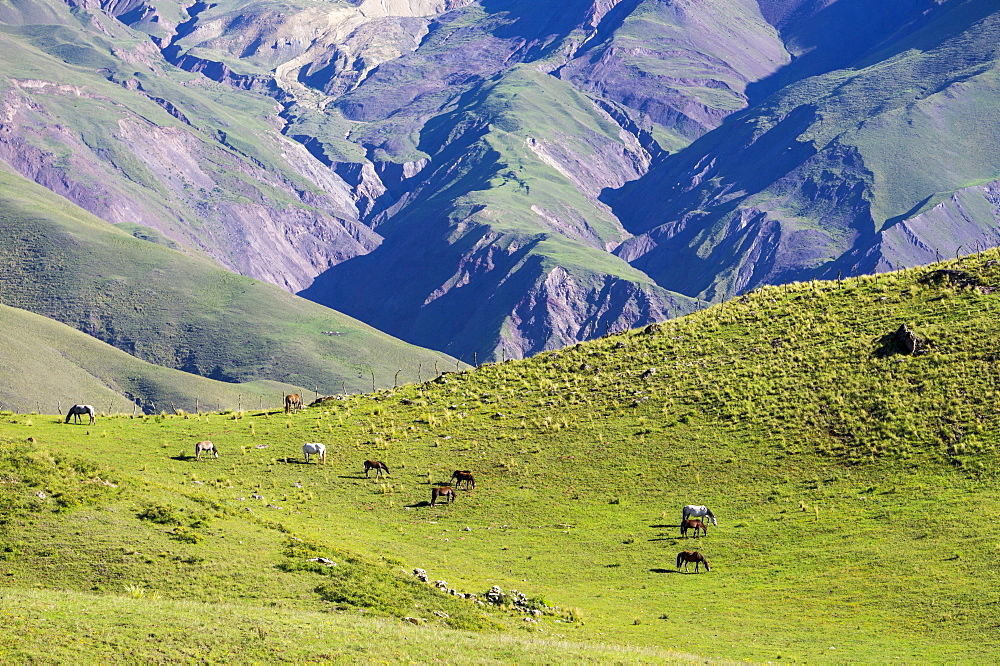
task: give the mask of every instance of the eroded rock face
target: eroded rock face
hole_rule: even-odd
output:
[[[594,34],[576,48],[558,70],[558,75],[582,89],[630,108],[685,137],[694,138],[718,126],[727,115],[747,105],[746,88],[748,84],[773,74],[790,59],[776,31],[761,15],[754,1],[705,3],[680,0],[668,3],[634,0],[615,4],[602,18],[612,17],[614,12],[629,13],[629,20],[610,25],[596,24]],[[731,39],[733,25],[740,25],[740,39]]]
[[[18,81],[0,103],[0,157],[19,172],[109,222],[136,224],[155,229],[179,245],[200,250],[230,269],[296,291],[308,286],[319,271],[375,248],[382,238],[358,222],[348,185],[328,169],[320,169],[300,144],[280,139],[286,173],[270,171],[269,167],[229,148],[223,135],[213,142],[183,126],[157,125],[138,115],[125,113],[107,136],[118,146],[112,153],[90,144],[58,119],[60,106],[75,98],[86,98],[98,105],[112,105],[111,99],[73,87],[38,81]],[[67,150],[68,158],[43,149],[39,145],[58,145]],[[292,173],[302,181],[297,189],[288,179]]]

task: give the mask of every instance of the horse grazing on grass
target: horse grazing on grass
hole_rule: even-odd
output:
[[[325,463],[326,453],[326,446],[321,443],[305,443],[303,446],[303,453],[305,458],[305,462],[308,463],[311,455],[317,455],[320,463]]]
[[[95,413],[95,408],[90,405],[78,404],[71,407],[66,417],[65,423],[69,423],[71,416],[74,420],[74,423],[81,423],[81,415],[85,414],[89,415],[89,424],[94,424],[96,420]]]
[[[700,505],[688,505],[683,507],[682,512],[682,520],[687,520],[689,517],[698,518],[706,517],[712,521],[713,526],[717,525],[716,519],[713,513],[706,506]]]
[[[287,414],[295,412],[302,409],[302,400],[300,394],[287,394],[284,399],[285,407],[285,413]]]
[[[466,485],[466,489],[475,489],[476,485],[474,477],[470,470],[455,470],[450,479],[452,481],[456,481],[456,487],[460,488],[463,481]]]
[[[369,473],[373,468],[376,472],[376,478],[380,478],[384,474],[389,476],[389,470],[387,466],[384,462],[372,460],[365,460],[364,465],[366,479],[369,475]]]
[[[697,537],[700,529],[704,536],[707,536],[707,528],[702,521],[695,519],[688,519],[681,522],[680,529],[681,536],[686,536],[688,529],[694,529],[694,536]]]
[[[437,486],[432,489],[432,497],[430,505],[435,507],[439,498],[441,498],[448,503],[453,503],[456,495],[455,490],[450,486]]]
[[[698,571],[699,565],[703,563],[706,567],[706,571],[710,571],[710,567],[708,561],[700,552],[694,551],[682,551],[677,556],[676,566],[679,570],[683,561],[684,570],[688,571],[688,563],[695,562],[696,566],[696,574]]]
[[[207,440],[198,442],[195,445],[195,458],[199,460],[202,453],[213,453],[215,458],[219,457],[218,451],[212,442]]]

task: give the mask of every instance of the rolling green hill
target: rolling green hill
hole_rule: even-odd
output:
[[[428,376],[436,364],[455,365],[449,357],[401,342],[355,320],[261,282],[224,271],[203,258],[194,257],[157,242],[136,237],[81,210],[51,192],[5,170],[0,170],[0,298],[5,304],[48,316],[115,346],[147,362],[226,382],[276,381],[328,394],[388,385],[418,378],[424,367]],[[23,383],[15,391],[28,406],[47,398],[45,392],[22,393]],[[172,393],[143,393],[143,399],[163,405]],[[116,372],[91,366],[90,371],[108,381]],[[190,400],[176,406],[191,410],[195,407]],[[8,354],[19,353],[12,343],[3,350]]]
[[[0,304],[0,370],[6,380],[0,388],[0,408],[8,411],[65,414],[70,405],[83,402],[94,405],[97,411],[109,414],[166,411],[172,413],[180,409],[215,411],[281,405],[286,392],[299,392],[311,399],[313,394],[299,386],[264,380],[236,384],[213,380],[142,361],[94,338],[45,317]]]
[[[290,418],[275,411],[102,419],[93,427],[65,425],[56,417],[5,415],[0,424],[4,470],[0,569],[5,605],[20,630],[0,645],[12,659],[58,660],[69,634],[78,655],[95,660],[111,649],[143,659],[357,660],[544,661],[563,645],[571,660],[665,662],[693,654],[704,660],[855,662],[993,661],[999,656],[998,623],[997,513],[1000,257],[992,252],[925,268],[845,280],[770,287],[683,318],[517,361],[496,364],[366,396],[327,401]],[[679,536],[680,507],[706,503],[719,519],[704,538]],[[455,469],[473,471],[477,488],[459,490],[455,503],[429,507],[431,483],[446,482]],[[483,605],[432,589],[434,581],[482,600],[493,585],[525,594],[527,607]],[[710,573],[677,572],[674,559],[681,550],[700,550],[712,564]],[[302,464],[301,445],[308,441],[328,444],[327,462]],[[205,437],[219,445],[221,458],[195,461],[191,446]],[[912,355],[893,336],[904,323],[920,340]],[[384,460],[391,476],[365,478],[363,460]],[[234,618],[226,631],[211,632],[204,613]],[[198,627],[196,646],[183,642],[177,623]],[[371,636],[382,630],[393,638],[374,647]],[[415,581],[416,568],[426,570],[430,583]]]

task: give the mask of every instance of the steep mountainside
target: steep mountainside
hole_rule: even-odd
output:
[[[194,258],[164,246],[154,231],[133,226],[136,237],[81,210],[43,188],[0,168],[0,296],[2,303],[42,314],[87,333],[149,363],[231,383],[268,379],[325,393],[356,391],[420,378],[421,368],[450,367],[455,361],[440,353],[417,348],[381,333],[360,322],[267,284],[227,272],[202,258]],[[65,356],[112,389],[148,408],[171,395],[179,408],[192,409],[195,391],[205,390],[206,405],[214,382],[199,381],[179,390],[177,375],[122,361],[116,356],[89,350],[86,364],[68,350],[81,344],[67,337]],[[0,358],[17,357],[20,345],[31,344],[22,337],[0,348]],[[4,392],[24,386],[23,379],[6,378]],[[28,382],[33,392],[28,403],[51,394]],[[221,394],[227,399],[242,390],[235,384]],[[15,367],[22,359],[12,358],[3,364]],[[247,396],[260,394],[259,388],[248,387]]]
[[[774,32],[750,2],[665,7],[657,2],[573,2],[556,14],[542,15],[528,2],[380,2],[274,5],[260,4],[84,3],[74,9],[41,0],[3,11],[5,66],[2,158],[21,173],[113,223],[136,223],[156,230],[182,248],[206,253],[226,268],[285,287],[360,316],[396,335],[451,350],[457,355],[517,356],[691,310],[691,300],[665,291],[608,252],[629,236],[599,198],[600,192],[642,175],[655,160],[713,127],[729,112],[745,104],[744,86],[788,60]],[[760,39],[749,54],[735,59],[725,54],[733,23],[749,24]],[[649,85],[629,92],[622,80],[640,77]]]
[[[935,20],[850,69],[839,70],[791,84],[756,107],[729,118],[724,131],[707,135],[611,197],[626,228],[635,234],[615,252],[667,288],[712,299],[725,298],[762,284],[876,271],[931,262],[937,258],[1000,244],[1000,213],[995,187],[1000,174],[1000,152],[996,149],[1000,124],[1000,14],[990,2],[947,3]],[[660,191],[665,195],[652,205],[637,205],[637,192]]]
[[[994,192],[1000,172],[995,154],[997,7],[987,0],[931,0],[875,5],[857,0],[566,0],[554,10],[526,0],[402,0],[247,2],[26,0],[0,9],[0,157],[20,173],[110,222],[152,228],[183,251],[207,256],[231,271],[267,281],[365,321],[395,336],[470,360],[518,357],[693,310],[699,300],[724,298],[760,284],[912,264],[998,242]]]

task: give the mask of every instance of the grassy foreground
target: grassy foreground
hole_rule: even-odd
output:
[[[98,661],[209,661],[245,663],[249,661],[443,661],[451,663],[494,661],[528,662],[589,661],[606,663],[623,662],[686,662],[695,660],[694,656],[647,648],[557,640],[514,634],[485,634],[416,626],[391,620],[352,617],[311,612],[266,609],[245,605],[138,599],[119,596],[99,596],[69,592],[0,590],[4,636],[0,637],[0,658],[9,663]],[[45,638],[54,635],[64,637],[57,644]]]
[[[16,608],[20,629],[4,640],[11,659],[66,660],[54,645],[74,634],[75,614],[91,608],[92,660],[133,653],[139,659],[549,661],[663,662],[697,653],[703,659],[773,661],[981,661],[1000,657],[1000,576],[995,562],[1000,546],[997,440],[1000,333],[997,257],[982,255],[927,268],[846,281],[770,288],[688,317],[521,361],[496,364],[369,396],[327,400],[296,415],[262,412],[104,418],[92,426],[63,424],[57,416],[5,414],[1,422],[4,483],[0,484],[0,571],[6,608]],[[411,574],[418,567],[456,591],[482,595],[494,585],[524,593],[530,607],[485,605],[441,592]],[[682,504],[708,504],[720,519],[705,538],[680,538],[677,526]],[[431,483],[445,482],[456,468],[474,471],[478,487],[460,491],[454,504],[429,507]],[[673,561],[680,550],[701,550],[713,565],[708,573],[677,573]],[[904,322],[923,340],[920,354],[901,354],[888,336]],[[327,463],[302,462],[302,442],[326,442]],[[202,438],[219,445],[220,459],[194,460],[192,446]],[[387,479],[365,478],[363,460],[384,459],[392,473]],[[208,629],[210,611],[243,618],[222,631]],[[122,604],[144,630],[117,627]],[[195,626],[188,644],[159,628]]]

